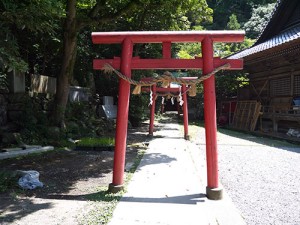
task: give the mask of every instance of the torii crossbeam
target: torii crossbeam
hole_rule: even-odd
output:
[[[243,66],[242,60],[222,59],[214,57],[213,42],[222,42],[231,43],[244,41],[244,31],[138,31],[136,32],[96,32],[92,33],[92,40],[94,44],[122,44],[122,52],[120,58],[108,59],[95,59],[93,63],[93,68],[97,70],[102,69],[104,64],[108,63],[116,69],[120,69],[121,73],[128,77],[131,77],[131,71],[137,69],[141,70],[154,69],[202,69],[204,75],[211,72],[216,68],[225,64],[230,64],[229,70],[240,70]],[[218,170],[217,138],[216,109],[215,77],[213,76],[204,81],[204,111],[206,142],[207,174],[207,182],[206,193],[208,198],[217,200],[222,198],[222,189],[219,185]],[[126,146],[128,119],[129,100],[130,92],[130,84],[124,80],[120,78],[119,87],[119,94],[117,118],[115,148],[114,158],[113,179],[112,184],[110,184],[110,190],[114,192],[121,190],[123,187],[123,182],[125,163]],[[188,59],[177,59],[171,58],[171,43],[201,43],[202,53],[202,58]],[[132,56],[133,50],[133,45],[137,43],[162,43],[163,46],[162,51],[163,59],[142,59]]]

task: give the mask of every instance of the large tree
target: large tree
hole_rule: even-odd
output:
[[[184,29],[183,24],[189,24],[188,18],[184,16],[192,11],[199,13],[194,19],[196,18],[198,22],[209,17],[211,11],[209,10],[205,0],[189,0],[185,1],[177,0],[123,0],[119,1],[109,0],[83,0],[79,1],[73,0],[67,0],[66,9],[66,15],[63,27],[63,54],[61,70],[57,78],[57,91],[55,99],[55,108],[52,117],[54,123],[60,126],[64,126],[64,117],[68,96],[70,80],[72,81],[74,65],[76,59],[77,47],[77,38],[80,31],[87,26],[97,26],[99,31],[104,30],[125,29],[129,30],[133,29],[146,30],[148,29],[157,30],[162,27],[165,29]],[[132,27],[128,26],[131,23]],[[123,23],[118,23],[120,21]]]
[[[52,117],[53,122],[57,125],[64,127],[64,121],[65,111],[68,99],[69,88],[70,82],[73,77],[74,64],[76,59],[77,45],[77,37],[80,30],[87,26],[91,25],[107,23],[117,19],[120,16],[136,7],[140,0],[135,0],[123,3],[116,6],[113,1],[106,1],[102,0],[97,2],[91,1],[84,1],[68,0],[66,6],[66,15],[63,27],[63,52],[61,70],[57,77],[57,91],[55,97],[55,106]]]
[[[21,3],[17,0],[0,0],[0,26],[2,31],[0,34],[1,41],[0,46],[0,76],[5,73],[14,69],[16,70],[55,76],[57,77],[57,92],[55,96],[55,105],[51,119],[53,123],[60,126],[64,126],[64,118],[66,106],[68,98],[69,86],[73,79],[74,65],[76,61],[78,46],[78,37],[89,37],[85,44],[90,41],[90,36],[86,34],[93,30],[100,31],[127,30],[174,30],[189,29],[191,25],[199,25],[203,20],[210,21],[212,12],[204,0],[118,0],[69,0],[65,1],[49,0],[25,0]],[[141,51],[148,46],[140,45],[135,48],[136,52]],[[81,51],[83,46],[79,46]]]

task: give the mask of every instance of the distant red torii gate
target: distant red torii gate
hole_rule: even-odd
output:
[[[101,70],[105,63],[109,63],[116,69],[120,69],[121,73],[128,77],[131,77],[131,70],[136,69],[202,69],[204,75],[211,72],[216,68],[225,64],[230,64],[230,70],[239,70],[243,68],[243,64],[242,60],[222,59],[214,57],[213,42],[242,42],[244,39],[244,31],[138,31],[136,32],[92,32],[92,40],[94,44],[122,44],[122,52],[120,58],[108,59],[95,59],[93,62],[93,68],[97,70]],[[207,174],[207,182],[206,193],[208,198],[217,200],[222,198],[222,189],[219,185],[218,170],[217,138],[216,111],[215,77],[213,76],[204,81],[204,111],[206,142]],[[120,78],[119,87],[119,94],[117,118],[115,148],[113,174],[113,181],[109,188],[114,192],[123,189],[127,132],[130,89],[130,84],[124,80]],[[171,43],[201,43],[202,53],[202,58],[188,59],[175,59],[171,58]],[[138,57],[132,57],[133,47],[135,43],[162,43],[163,46],[162,51],[163,59],[141,59]]]
[[[188,112],[187,93],[188,89],[185,85],[181,85],[181,88],[177,87],[177,88],[168,87],[166,88],[160,87],[156,87],[156,85],[152,85],[151,89],[146,87],[141,89],[144,92],[148,92],[152,91],[152,96],[153,102],[150,109],[150,118],[149,131],[149,135],[153,135],[154,125],[155,105],[156,98],[157,94],[157,92],[161,92],[165,94],[169,93],[174,94],[178,96],[181,90],[181,92],[183,103],[182,107],[183,111],[184,132],[184,137],[187,141],[189,139],[188,130]],[[197,79],[199,77],[182,77],[180,78],[188,81]],[[151,81],[152,78],[142,78],[141,81]]]

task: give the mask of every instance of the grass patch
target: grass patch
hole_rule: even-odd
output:
[[[107,191],[107,187],[98,187],[100,188],[96,189],[96,193],[94,193],[88,196],[88,201],[89,199],[91,206],[92,204],[92,210],[89,211],[87,215],[85,215],[80,219],[79,224],[84,225],[104,225],[108,223],[112,217],[113,213],[114,210],[119,200],[120,200],[124,193],[124,191],[123,191],[116,193],[110,193]]]
[[[108,137],[94,138],[86,137],[88,138],[84,138],[80,139],[77,143],[77,146],[94,147],[101,147],[114,146],[115,144],[115,139],[113,138]]]
[[[145,152],[144,150],[139,150],[136,158],[134,161],[133,165],[128,172],[124,173],[126,174],[124,184],[124,190],[117,193],[108,193],[108,187],[100,187],[95,191],[97,192],[92,194],[87,197],[90,202],[91,202],[92,206],[92,210],[89,211],[88,214],[83,216],[80,220],[79,224],[84,225],[104,225],[108,223],[112,218],[113,212],[119,201],[126,192],[127,185],[128,185],[142,158]]]

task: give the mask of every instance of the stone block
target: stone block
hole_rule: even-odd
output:
[[[115,119],[117,116],[117,106],[115,105],[102,105],[101,108],[101,115],[108,119]]]

